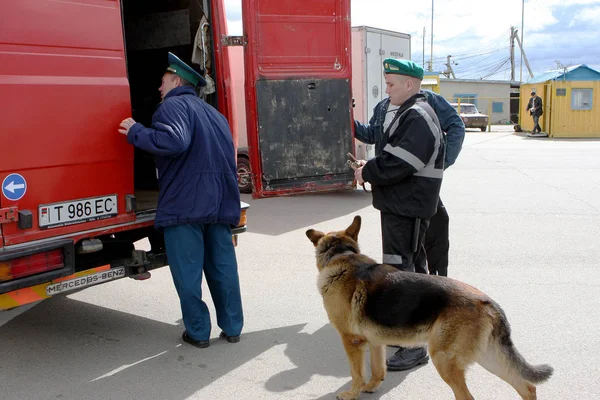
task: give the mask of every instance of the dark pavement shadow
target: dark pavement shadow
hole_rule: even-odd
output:
[[[296,367],[279,373],[273,376],[264,385],[269,391],[283,393],[294,390],[309,382],[313,375],[330,376],[339,378],[348,377],[348,382],[337,390],[314,398],[319,400],[334,399],[336,394],[349,389],[351,385],[351,376],[348,360],[338,333],[331,325],[327,324],[312,334],[304,333],[298,333],[291,336],[287,343],[285,354]],[[371,399],[378,399],[392,390],[403,382],[410,373],[419,369],[417,368],[410,371],[400,372],[388,372],[386,379],[376,393],[360,396]],[[365,357],[366,380],[368,381],[371,375],[370,370],[369,351],[367,350]],[[388,348],[387,357],[393,355],[396,349]]]
[[[324,221],[351,214],[372,204],[372,194],[361,189],[357,190],[315,194],[306,194],[273,198],[254,199],[248,194],[242,194],[241,200],[251,205],[247,212],[248,220],[247,227],[249,232],[271,235],[275,236]]]
[[[103,399],[185,400],[204,387],[277,345],[295,339],[305,324],[244,333],[239,344],[230,344],[223,340],[213,339],[209,348],[200,350],[181,341],[182,326],[169,324],[97,306],[60,296],[45,301],[10,321],[0,328],[0,341],[2,345],[0,369],[0,398],[8,400],[33,399],[58,399],[62,400]]]

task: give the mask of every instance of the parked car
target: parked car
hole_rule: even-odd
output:
[[[476,106],[471,103],[460,103],[460,111],[459,113],[463,121],[466,128],[478,128],[485,132],[487,128],[489,118],[487,115],[480,113]],[[458,112],[459,107],[458,103],[450,103]]]

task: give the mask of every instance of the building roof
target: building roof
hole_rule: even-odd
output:
[[[581,64],[572,66],[565,69],[553,70],[543,73],[533,78],[526,82],[527,84],[540,83],[548,81],[562,80],[569,81],[600,81],[600,72],[593,69],[584,64]]]

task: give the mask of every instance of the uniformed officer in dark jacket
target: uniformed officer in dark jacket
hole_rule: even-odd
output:
[[[435,113],[420,90],[424,72],[422,68],[414,62],[406,60],[386,59],[384,63],[386,90],[391,106],[399,106],[386,115],[383,126],[384,134],[376,144],[376,157],[366,162],[363,166],[356,169],[355,176],[357,183],[368,182],[372,185],[373,199],[373,206],[381,211],[381,220],[383,255],[383,262],[394,266],[404,271],[427,273],[426,264],[419,262],[424,256],[423,239],[429,224],[429,219],[436,213],[444,169],[445,147],[443,133]],[[392,365],[388,360],[388,369],[408,369],[428,361],[426,348],[408,349],[400,348]]]
[[[166,250],[171,272],[180,301],[185,329],[182,337],[185,342],[202,348],[208,347],[211,330],[211,321],[208,308],[202,299],[201,282],[204,273],[215,305],[218,325],[222,329],[221,336],[231,342],[237,342],[243,326],[243,316],[236,256],[232,240],[231,228],[240,222],[240,200],[233,140],[228,122],[224,116],[196,95],[195,87],[206,85],[203,77],[170,52],[168,66],[159,89],[163,100],[153,116],[151,127],[147,128],[130,118],[122,122],[120,132],[126,135],[129,143],[156,156],[159,184],[159,195],[155,226],[164,232]]]
[[[430,274],[444,276],[448,276],[449,252],[449,215],[440,197],[436,214],[430,220],[430,225],[424,240],[424,245],[426,252],[426,262]],[[438,118],[442,130],[445,134],[446,152],[444,170],[454,164],[461,150],[465,135],[465,127],[463,122],[456,110],[444,97],[434,92],[421,89],[429,104],[434,110]],[[354,125],[356,139],[366,144],[376,144],[383,136],[383,127],[386,116],[396,111],[398,107],[390,104],[390,99],[386,98],[376,105],[368,125],[355,120]],[[424,269],[424,265],[418,268]]]

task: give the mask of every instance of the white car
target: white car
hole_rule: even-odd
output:
[[[460,103],[460,110],[459,114],[464,123],[465,128],[478,128],[485,132],[487,128],[489,118],[487,115],[480,113],[475,105],[471,103]],[[451,104],[458,112],[458,103],[451,103]]]

